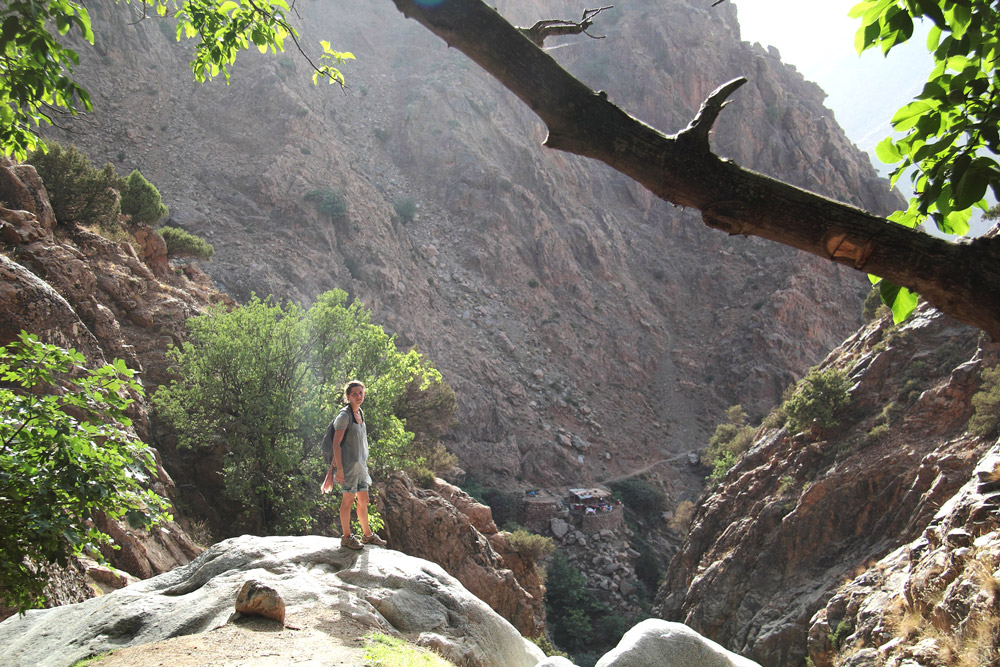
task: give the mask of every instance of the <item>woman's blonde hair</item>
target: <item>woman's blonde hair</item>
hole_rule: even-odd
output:
[[[366,389],[364,384],[358,380],[352,380],[345,384],[343,389],[342,400],[344,404],[350,403],[348,397],[351,390],[355,387],[360,386],[363,390]]]

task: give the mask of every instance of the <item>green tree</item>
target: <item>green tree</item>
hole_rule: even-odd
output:
[[[713,468],[709,478],[712,482],[721,480],[737,461],[738,457],[751,447],[756,429],[747,423],[747,415],[741,405],[734,405],[726,411],[726,421],[717,426],[710,440],[701,457],[702,464]]]
[[[813,368],[802,380],[789,400],[783,405],[789,428],[794,432],[811,429],[827,429],[838,425],[837,415],[850,403],[849,389],[850,385],[845,371],[833,368],[821,370]]]
[[[92,165],[88,157],[73,146],[66,148],[53,143],[47,152],[35,151],[29,155],[28,162],[33,165],[43,182],[57,220],[62,224],[75,223],[86,225],[95,225],[105,229],[118,229],[120,211],[118,191],[122,189],[124,181],[118,177],[112,165],[107,163],[104,168],[99,170]]]
[[[134,222],[143,223],[153,225],[168,214],[168,208],[162,203],[160,194],[156,187],[151,183],[137,169],[132,171],[126,180],[121,192],[121,212],[130,216]]]
[[[176,378],[155,392],[153,399],[158,415],[175,429],[179,446],[224,453],[225,494],[243,510],[239,527],[261,533],[301,533],[314,529],[313,516],[329,499],[315,493],[324,468],[318,445],[326,426],[340,408],[341,388],[348,379],[359,378],[369,387],[365,405],[371,449],[370,466],[376,476],[414,464],[407,449],[414,436],[392,411],[413,378],[424,378],[428,386],[441,380],[439,373],[422,362],[418,352],[398,352],[392,338],[370,320],[370,314],[357,300],[348,307],[344,291],[337,290],[323,294],[307,312],[294,305],[281,306],[255,297],[247,304],[229,311],[220,306],[189,320],[189,341],[170,351]]]
[[[47,573],[40,565],[50,562],[66,565],[69,558],[85,552],[100,559],[100,545],[112,545],[112,539],[93,521],[99,514],[111,520],[126,519],[138,528],[166,518],[166,502],[145,486],[156,468],[151,451],[131,433],[126,409],[143,390],[121,360],[89,371],[82,353],[39,342],[36,336],[22,332],[17,341],[0,348],[0,598],[19,611],[43,604]]]
[[[89,111],[93,108],[88,92],[72,80],[73,67],[79,63],[79,55],[60,40],[69,33],[76,33],[92,46],[94,40],[89,13],[82,3],[71,0],[9,0],[0,7],[0,144],[4,153],[22,161],[32,150],[47,148],[36,132],[40,125],[51,124],[53,114]],[[176,23],[176,39],[196,39],[190,66],[196,80],[202,82],[222,74],[227,81],[237,54],[253,46],[262,52],[284,51],[284,41],[290,37],[301,51],[297,33],[286,17],[291,11],[286,0],[136,0],[145,13],[164,18],[171,12]],[[321,77],[344,86],[344,78],[337,66],[355,56],[335,51],[323,40],[319,57],[313,63],[315,83]]]
[[[208,260],[214,255],[214,247],[205,240],[178,227],[163,227],[157,231],[165,241],[167,248],[167,255],[173,257],[193,257]]]

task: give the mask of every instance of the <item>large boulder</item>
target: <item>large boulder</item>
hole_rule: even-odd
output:
[[[648,619],[636,625],[624,635],[616,648],[602,657],[595,667],[761,667],[758,663],[731,652],[682,624],[655,619]]]
[[[472,667],[532,667],[545,657],[539,648],[522,638],[517,630],[437,565],[387,549],[371,548],[355,551],[339,548],[339,540],[323,537],[242,537],[219,542],[186,566],[85,602],[51,609],[35,610],[0,623],[0,646],[4,647],[3,664],[13,667],[63,667],[99,653],[209,631],[228,622],[242,586],[250,579],[275,590],[285,602],[290,622],[305,624],[311,616],[334,611],[364,627],[390,634],[400,634],[417,643],[432,646],[455,663]]]

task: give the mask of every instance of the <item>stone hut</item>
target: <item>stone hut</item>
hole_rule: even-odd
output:
[[[567,502],[569,509],[569,520],[585,533],[592,533],[604,529],[616,530],[624,525],[623,508],[622,504],[614,498],[610,491],[599,488],[574,488],[569,490],[569,496]]]

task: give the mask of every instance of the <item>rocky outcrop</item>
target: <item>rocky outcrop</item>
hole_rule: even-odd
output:
[[[658,619],[646,619],[626,632],[618,646],[599,660],[596,667],[644,667],[656,665],[663,667],[760,667],[757,663],[738,655],[699,635],[683,624],[666,622]]]
[[[287,621],[302,629],[322,628],[329,613],[351,618],[361,629],[401,635],[418,644],[430,645],[456,664],[471,667],[532,667],[545,656],[496,613],[435,564],[386,549],[370,548],[360,552],[340,548],[338,539],[318,537],[243,537],[219,542],[186,566],[83,603],[27,613],[0,623],[0,642],[4,647],[3,663],[12,667],[61,667],[101,653],[207,631],[227,623],[241,589],[249,578],[278,592],[288,608]]]
[[[967,483],[944,504],[918,538],[867,567],[863,573],[842,587],[812,619],[808,637],[809,656],[816,667],[832,667],[837,664],[859,667],[901,667],[908,664],[948,665],[960,660],[969,665],[996,665],[1000,660],[996,640],[998,624],[997,605],[1000,599],[1000,517],[997,512],[1000,495],[1000,446],[994,445],[979,462]]]
[[[378,492],[379,509],[386,524],[389,544],[399,551],[437,563],[512,624],[526,637],[540,637],[544,631],[543,586],[534,563],[517,555],[498,532],[487,507],[476,502],[458,488],[438,480],[434,489],[422,489],[414,486],[405,474],[395,474]]]
[[[982,367],[996,363],[997,347],[980,342],[980,334],[924,307],[913,319],[895,328],[887,318],[866,327],[833,352],[821,366],[847,370],[851,382],[850,405],[840,417],[840,426],[823,433],[788,433],[785,429],[761,428],[754,445],[721,482],[701,499],[689,536],[671,564],[659,597],[659,611],[665,619],[679,620],[728,647],[768,665],[799,665],[806,654],[811,618],[828,603],[841,584],[896,549],[918,538],[967,481],[991,444],[965,432]],[[815,625],[835,627],[847,616],[843,600],[827,610],[828,621],[817,620]],[[825,652],[819,628],[808,646],[817,656]],[[947,543],[947,530],[938,537]]]

